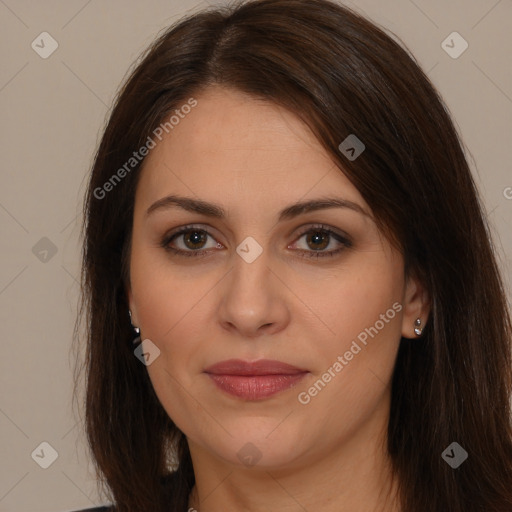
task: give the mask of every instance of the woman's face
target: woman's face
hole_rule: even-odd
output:
[[[387,424],[392,371],[401,335],[413,338],[414,319],[422,315],[421,289],[415,281],[405,279],[402,257],[378,231],[366,202],[301,121],[286,110],[235,91],[215,87],[196,97],[197,103],[147,155],[136,193],[128,296],[134,325],[139,325],[146,348],[161,353],[146,367],[157,395],[171,419],[186,434],[193,453],[239,465],[273,468],[312,463],[347,447],[355,439],[382,434]],[[303,208],[292,205],[330,199],[340,202],[338,207]],[[287,364],[264,363],[259,366],[243,365],[264,359]],[[186,202],[166,200],[171,195]]]

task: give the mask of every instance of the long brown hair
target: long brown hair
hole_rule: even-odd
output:
[[[387,445],[397,479],[403,512],[510,512],[512,508],[512,435],[510,401],[512,386],[511,321],[485,217],[460,141],[445,104],[411,55],[386,32],[352,11],[328,0],[257,0],[229,7],[215,7],[190,16],[164,32],[142,57],[120,91],[94,160],[84,207],[83,286],[82,311],[87,331],[85,425],[91,452],[101,481],[105,483],[118,512],[185,510],[195,476],[186,439],[170,419],[156,397],[145,368],[134,356],[126,290],[135,189],[143,159],[103,194],[98,192],[146,141],[170,112],[212,84],[221,84],[285,106],[308,124],[329,154],[369,204],[383,232],[403,253],[407,272],[414,272],[422,280],[431,298],[431,315],[420,340],[401,340],[393,378]],[[355,134],[367,147],[360,157],[351,161],[337,148],[349,134]],[[454,470],[440,455],[454,441],[469,453],[468,460]],[[171,472],[167,458],[170,445],[176,446],[179,468]]]

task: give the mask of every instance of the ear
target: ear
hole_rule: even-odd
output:
[[[421,328],[425,328],[430,312],[430,298],[425,287],[416,275],[410,275],[406,280],[403,302],[402,331],[402,336],[406,338],[414,339],[418,337],[414,331],[416,318],[421,320]]]

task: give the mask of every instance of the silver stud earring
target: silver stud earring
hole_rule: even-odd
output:
[[[414,332],[417,336],[421,336],[423,329],[421,326],[421,319],[419,318],[418,317],[415,321],[414,326],[415,324],[414,331]]]

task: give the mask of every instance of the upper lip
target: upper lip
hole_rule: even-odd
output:
[[[280,361],[264,359],[252,362],[236,359],[230,359],[212,365],[205,369],[205,373],[220,375],[256,376],[265,375],[293,375],[308,371]]]

